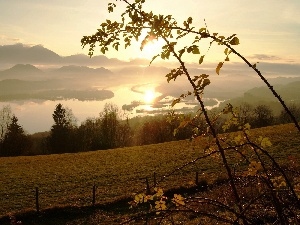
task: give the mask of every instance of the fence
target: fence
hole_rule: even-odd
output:
[[[49,190],[48,188],[36,186],[31,192],[32,196],[28,196],[28,192],[16,194],[13,199],[3,196],[1,197],[0,201],[4,204],[0,208],[0,217],[12,212],[29,211],[35,210],[38,213],[45,209],[54,207],[65,206],[92,206],[109,202],[116,201],[119,199],[131,197],[133,192],[142,192],[144,191],[149,194],[152,188],[157,186],[159,181],[159,186],[162,181],[166,181],[167,177],[164,176],[159,178],[156,172],[153,172],[150,176],[134,179],[127,180],[127,182],[118,183],[118,181],[114,184],[96,184],[96,181],[91,185],[81,186],[76,183],[63,191],[57,183],[57,190]],[[178,187],[182,185],[182,179],[178,176],[173,176],[169,181],[164,183],[164,187]],[[190,172],[188,176],[189,178],[193,177],[193,183],[197,185],[199,181],[199,172]],[[181,181],[176,184],[171,179]],[[115,193],[112,189],[118,189]],[[73,188],[77,187],[74,193]],[[172,186],[168,186],[171,182]]]

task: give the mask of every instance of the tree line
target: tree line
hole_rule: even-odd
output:
[[[205,121],[201,116],[196,117],[192,114],[178,114],[171,111],[167,114],[153,116],[137,117],[130,119],[122,117],[121,112],[116,105],[110,103],[106,104],[102,112],[95,118],[88,118],[78,126],[76,119],[71,110],[59,103],[56,106],[52,115],[54,122],[50,131],[29,135],[24,130],[22,126],[18,123],[18,119],[12,112],[10,106],[4,106],[0,112],[0,156],[16,156],[23,155],[54,154],[70,152],[79,152],[127,147],[137,145],[145,145],[192,138],[194,133],[204,133],[207,127]],[[275,115],[270,107],[263,104],[255,106],[246,103],[242,103],[236,108],[239,112],[241,122],[251,124],[252,128],[256,128],[291,122],[290,118],[283,109],[278,115]],[[300,119],[300,106],[292,103],[289,108],[299,122]],[[214,124],[216,130],[222,133],[222,127],[227,119],[222,115]],[[217,108],[209,111],[211,117],[213,118],[221,109]],[[235,131],[235,127],[231,127],[228,131]],[[192,122],[189,118],[193,118]]]

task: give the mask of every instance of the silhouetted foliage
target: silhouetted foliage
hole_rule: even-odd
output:
[[[16,116],[13,116],[5,134],[4,138],[2,142],[2,147],[1,155],[4,156],[17,156],[22,155],[27,153],[30,148],[32,143],[30,139],[24,132],[23,127],[18,124],[18,120]]]
[[[280,114],[278,118],[279,123],[291,123],[292,121],[290,117],[285,110],[281,110]],[[300,121],[300,107],[294,104],[291,104],[289,107],[290,111],[292,112],[295,117],[297,121]]]
[[[274,116],[272,111],[271,108],[265,105],[258,105],[258,106],[254,108],[253,113],[253,117],[252,126],[255,127],[260,127],[269,126],[273,124],[274,122]]]
[[[72,113],[71,115],[70,111],[65,108],[60,104],[61,103],[57,104],[54,112],[52,115],[54,121],[54,125],[52,125],[50,136],[48,138],[48,146],[50,150],[51,153],[55,153],[72,152],[76,151],[76,145],[73,141],[75,136],[75,131],[73,123],[72,125],[73,118]]]
[[[200,66],[203,62],[213,43],[219,45],[225,55],[222,61],[218,62],[215,71],[219,76],[222,66],[229,61],[232,53],[240,58],[265,84],[270,92],[281,105],[290,117],[299,132],[300,127],[295,117],[281,97],[257,67],[256,63],[251,63],[242,55],[236,51],[235,46],[240,44],[239,38],[234,34],[226,37],[216,32],[212,33],[208,30],[207,26],[198,28],[193,25],[193,17],[188,17],[181,26],[172,15],[158,15],[152,12],[143,11],[145,0],[138,0],[132,1],[122,0],[126,7],[120,15],[120,21],[107,20],[102,22],[95,34],[83,37],[81,41],[83,47],[89,46],[89,56],[93,56],[95,47],[100,45],[100,51],[104,54],[111,49],[118,50],[120,45],[125,43],[125,48],[131,45],[132,40],[138,40],[142,38],[140,47],[141,51],[147,43],[155,39],[162,39],[165,45],[161,49],[161,53],[153,56],[151,63],[158,57],[165,61],[172,57],[179,63],[166,76],[168,82],[175,80],[180,76],[186,78],[192,88],[175,99],[170,106],[174,106],[189,96],[194,96],[200,105],[196,117],[204,118],[206,127],[205,132],[199,132],[193,118],[183,118],[178,128],[189,126],[195,126],[193,137],[197,140],[202,136],[207,136],[207,145],[200,156],[171,172],[172,174],[183,169],[188,165],[205,159],[218,160],[223,167],[226,175],[226,182],[225,186],[229,191],[223,196],[210,196],[209,194],[202,196],[190,196],[186,198],[178,193],[173,196],[164,196],[164,191],[156,186],[151,193],[138,192],[130,203],[132,207],[139,207],[135,215],[127,221],[128,224],[137,220],[144,220],[145,224],[151,223],[151,218],[154,223],[162,224],[167,223],[174,224],[187,218],[189,222],[195,218],[206,224],[224,223],[229,224],[258,224],[271,223],[286,224],[297,223],[300,208],[299,193],[299,182],[288,175],[272,156],[269,150],[273,146],[268,137],[259,136],[258,138],[251,135],[251,125],[258,127],[271,125],[274,121],[274,116],[270,108],[265,105],[260,105],[254,108],[252,124],[246,123],[244,112],[240,115],[240,110],[229,103],[221,112],[215,115],[209,114],[203,98],[204,92],[211,81],[208,74],[203,73],[193,76],[184,60],[192,54],[198,56]],[[146,131],[161,133],[159,125],[145,124]],[[210,43],[205,55],[200,55],[200,44],[205,40]],[[220,134],[218,118],[225,119],[222,126],[223,133],[237,128],[238,132],[224,134]],[[117,6],[116,2],[109,2],[107,12],[112,13]],[[248,187],[259,187],[251,197],[248,193]],[[143,206],[148,205],[148,210]],[[146,30],[146,36],[142,35]],[[162,181],[167,177],[163,176]]]

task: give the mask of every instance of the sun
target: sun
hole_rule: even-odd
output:
[[[155,97],[155,92],[152,90],[146,90],[144,93],[144,102],[147,103],[152,103],[154,101]]]
[[[151,39],[144,45],[142,50],[141,51],[141,55],[143,58],[152,59],[155,55],[160,54],[163,44],[164,46],[164,41],[162,39],[158,39],[152,38],[154,39]]]

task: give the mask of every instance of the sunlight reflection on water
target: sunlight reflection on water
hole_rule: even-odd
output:
[[[10,105],[12,112],[16,115],[19,120],[19,124],[23,126],[24,130],[30,133],[45,131],[49,131],[53,123],[52,114],[57,104],[60,103],[72,110],[73,114],[77,119],[79,125],[88,118],[94,117],[98,117],[100,112],[103,110],[105,103],[112,103],[117,105],[121,111],[124,104],[131,104],[133,100],[143,102],[144,98],[143,90],[140,92],[132,91],[130,86],[121,86],[119,87],[115,87],[111,89],[115,94],[113,98],[100,101],[80,101],[76,99],[51,101],[49,100],[45,101],[39,100],[17,101],[7,102],[0,102],[0,108],[6,105]],[[130,118],[140,115],[146,115],[150,112],[165,112],[170,109],[170,103],[161,101],[159,105],[142,104],[132,110],[131,112],[123,111]],[[188,105],[184,103],[179,103],[176,107],[177,109],[184,108],[186,109],[195,107],[195,105]]]

